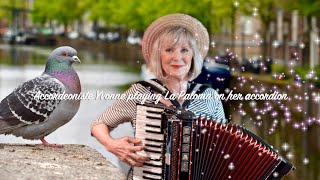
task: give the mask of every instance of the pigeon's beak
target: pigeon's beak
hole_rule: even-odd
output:
[[[77,62],[81,63],[80,59],[76,56],[72,56],[73,62]]]

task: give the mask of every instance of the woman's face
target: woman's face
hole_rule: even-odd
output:
[[[190,70],[193,53],[191,46],[187,42],[183,42],[173,43],[169,40],[165,41],[164,40],[160,49],[160,56],[162,68],[166,76],[170,79],[174,78],[180,80],[185,80],[185,78]]]

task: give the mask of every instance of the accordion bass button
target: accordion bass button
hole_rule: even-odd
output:
[[[184,135],[183,138],[183,143],[188,143],[189,145],[190,141],[190,136],[188,135]]]
[[[189,153],[182,153],[182,161],[189,161]]]
[[[181,171],[184,172],[188,172],[188,167],[189,169],[188,162],[182,162],[181,165]]]
[[[183,144],[182,147],[182,152],[189,152],[190,148],[189,144]]]
[[[191,131],[191,127],[186,126],[184,127],[183,128],[183,134],[186,135],[190,135]]]

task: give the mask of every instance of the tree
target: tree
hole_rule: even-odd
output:
[[[33,7],[32,18],[33,22],[38,23],[42,25],[44,25],[49,22],[51,27],[51,23],[50,23],[54,18],[55,20],[55,12],[53,11],[54,7],[55,4],[51,1],[49,0],[43,0],[39,1],[34,1]]]
[[[261,33],[263,41],[261,49],[264,66],[265,65],[267,64],[267,58],[268,46],[271,42],[267,41],[272,39],[268,38],[271,22],[275,21],[276,19],[276,1],[274,0],[251,0],[249,1],[245,1],[242,10],[245,14],[255,14],[259,17],[261,25],[260,33]]]
[[[23,0],[2,0],[4,1],[0,1],[0,18],[3,19],[8,19],[6,20],[10,21],[10,25],[13,30],[14,31],[18,31],[21,27],[19,26],[23,24],[24,23],[20,20],[21,18],[21,14],[30,12],[29,8],[28,10],[27,7],[27,1]]]
[[[262,56],[265,66],[267,62],[267,57],[268,43],[272,43],[270,42],[268,42],[268,35],[270,28],[270,26],[271,22],[276,20],[276,5],[274,0],[260,0],[258,1],[257,2],[258,12],[260,19],[262,27],[261,29],[261,33],[263,38],[262,51]]]
[[[236,21],[235,23],[236,18],[236,14],[238,3],[235,7],[235,2],[239,2],[237,1],[231,0],[223,1],[211,0],[210,2],[209,0],[209,5],[210,9],[208,14],[211,19],[209,26],[210,31],[215,30],[213,31],[219,32],[221,31],[222,27],[230,29],[230,30],[231,52],[235,53],[234,47],[235,49],[235,41]]]
[[[81,18],[84,13],[85,9],[82,5],[81,1],[75,0],[58,0],[52,1],[46,0],[42,0],[40,1],[36,1],[34,2],[33,21],[42,24],[42,25],[53,20],[57,20],[60,23],[64,25],[64,32],[66,33],[69,25],[76,20]]]
[[[306,62],[310,60],[310,42],[311,26],[311,22],[312,16],[319,17],[320,13],[320,1],[318,0],[280,0],[280,5],[285,9],[290,11],[293,10],[298,10],[299,14],[304,16],[306,20],[306,23],[305,23],[307,27],[304,27],[303,38],[303,42],[305,46],[302,53],[303,56],[302,63],[303,66],[307,65]]]

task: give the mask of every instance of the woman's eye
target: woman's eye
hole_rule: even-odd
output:
[[[173,49],[171,48],[169,48],[164,50],[167,52],[173,52]]]
[[[189,49],[184,48],[180,51],[185,52],[189,52]]]

